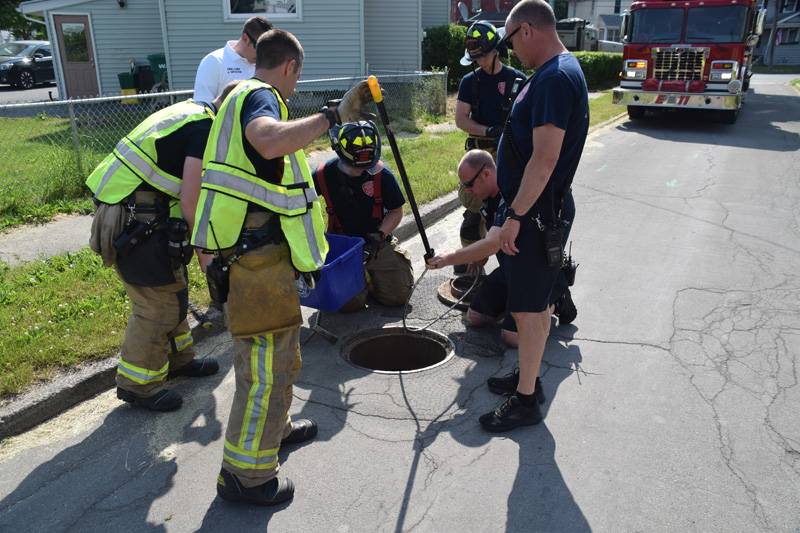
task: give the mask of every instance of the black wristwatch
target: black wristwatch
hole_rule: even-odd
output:
[[[520,221],[520,222],[524,219],[524,215],[521,215],[517,214],[513,208],[509,208],[506,210],[507,218],[508,218],[512,220]]]
[[[325,116],[329,123],[329,129],[332,129],[338,124],[336,111],[328,106],[324,106],[318,111]]]

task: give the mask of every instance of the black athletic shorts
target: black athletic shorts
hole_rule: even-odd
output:
[[[516,324],[512,316],[506,313],[507,303],[507,283],[501,267],[497,267],[484,280],[470,304],[470,309],[482,314],[493,317],[497,317],[505,314],[502,324],[503,329],[516,332]]]
[[[532,219],[522,221],[516,244],[519,251],[516,255],[507,257],[505,263],[505,274],[508,285],[508,312],[541,312],[546,310],[550,303],[550,296],[560,270],[559,266],[551,267],[547,265],[544,247],[544,234]]]

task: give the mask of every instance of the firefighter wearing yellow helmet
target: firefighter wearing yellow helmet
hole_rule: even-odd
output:
[[[365,308],[368,294],[381,304],[389,306],[403,306],[410,296],[413,283],[413,270],[408,252],[400,247],[397,239],[392,234],[402,220],[404,199],[395,177],[381,160],[381,139],[375,124],[369,120],[342,124],[338,130],[331,130],[331,144],[338,157],[321,164],[313,174],[316,187],[326,200],[329,232],[360,237],[365,240],[366,289],[340,310],[350,312]]]

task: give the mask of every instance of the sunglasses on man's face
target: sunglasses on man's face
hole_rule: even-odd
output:
[[[476,181],[480,176],[486,166],[485,162],[471,179],[465,182],[461,182],[462,187],[466,189],[467,188],[472,188],[474,185]]]
[[[510,32],[503,38],[503,42],[505,45],[509,50],[513,50],[513,44],[512,37],[520,30],[521,26],[522,25],[518,26],[514,29],[514,30]]]

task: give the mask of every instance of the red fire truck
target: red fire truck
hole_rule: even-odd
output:
[[[753,51],[763,30],[765,10],[758,10],[756,0],[692,0],[686,1],[658,0],[637,0],[632,3],[629,13],[622,16],[624,50],[620,86],[613,91],[613,103],[626,106],[630,119],[641,119],[647,109],[667,108],[716,110],[723,122],[734,123],[749,86]]]

